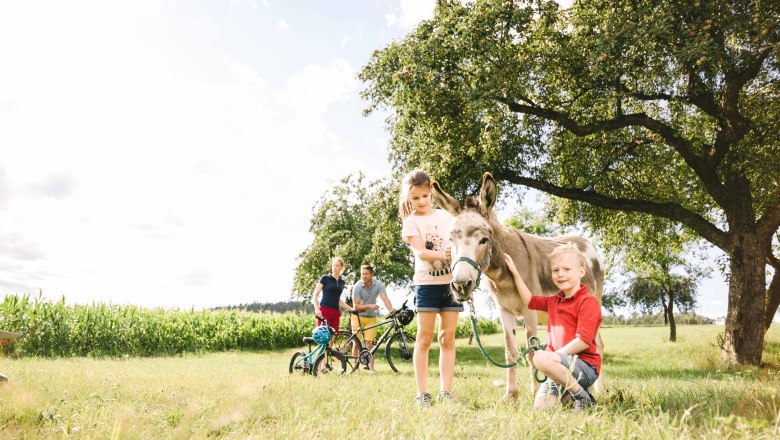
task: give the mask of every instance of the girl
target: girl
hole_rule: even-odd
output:
[[[399,202],[399,212],[403,220],[402,231],[402,239],[411,246],[415,259],[414,283],[416,287],[414,302],[417,310],[418,328],[413,360],[418,395],[415,400],[420,407],[429,407],[432,399],[427,383],[429,355],[437,314],[440,318],[438,338],[440,349],[439,365],[440,375],[440,390],[436,402],[447,402],[455,400],[450,392],[456,356],[455,349],[455,331],[460,311],[463,311],[463,305],[453,300],[449,292],[449,287],[452,277],[450,269],[449,227],[453,219],[449,213],[432,207],[431,181],[428,175],[420,170],[414,170],[405,176],[401,183]]]

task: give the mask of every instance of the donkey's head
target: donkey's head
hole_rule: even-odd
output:
[[[479,201],[469,196],[464,202],[463,207],[451,196],[440,188],[437,182],[432,182],[433,197],[437,204],[452,214],[455,218],[451,224],[450,233],[453,266],[452,267],[453,280],[451,284],[451,289],[455,299],[462,302],[472,300],[473,290],[477,287],[482,271],[488,267],[495,244],[492,237],[493,229],[487,220],[496,201],[497,190],[494,178],[486,172],[483,176]]]

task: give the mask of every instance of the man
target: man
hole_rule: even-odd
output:
[[[387,296],[384,284],[380,281],[374,278],[374,268],[369,265],[361,265],[361,281],[357,282],[353,288],[352,295],[353,307],[358,313],[351,316],[352,332],[357,333],[359,338],[366,348],[370,350],[375,344],[377,333],[377,327],[358,332],[359,327],[367,327],[378,323],[377,311],[380,307],[376,304],[378,296],[381,298],[385,306],[392,314],[396,312]],[[370,372],[374,372],[374,358],[372,357],[368,367]],[[357,357],[358,353],[357,346],[353,346],[353,355]]]

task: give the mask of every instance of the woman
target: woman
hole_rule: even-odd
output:
[[[345,283],[341,275],[345,268],[344,260],[340,257],[334,257],[331,263],[331,273],[321,277],[313,292],[312,302],[314,306],[314,310],[318,320],[318,325],[322,325],[322,319],[327,320],[328,325],[338,332],[341,315],[340,306],[351,311],[351,309],[341,298]],[[322,299],[320,300],[320,293],[322,293]]]

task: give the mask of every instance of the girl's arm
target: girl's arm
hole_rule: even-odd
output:
[[[413,236],[408,236],[403,238],[405,242],[410,245],[415,256],[420,259],[425,261],[432,262],[442,260],[449,260],[451,255],[449,246],[446,246],[444,250],[432,250],[426,249],[422,237],[417,235]]]
[[[514,281],[523,304],[527,306],[531,299],[532,295],[526,284],[517,270],[513,261],[509,254],[505,253],[505,260],[508,266],[510,272],[513,276]]]

